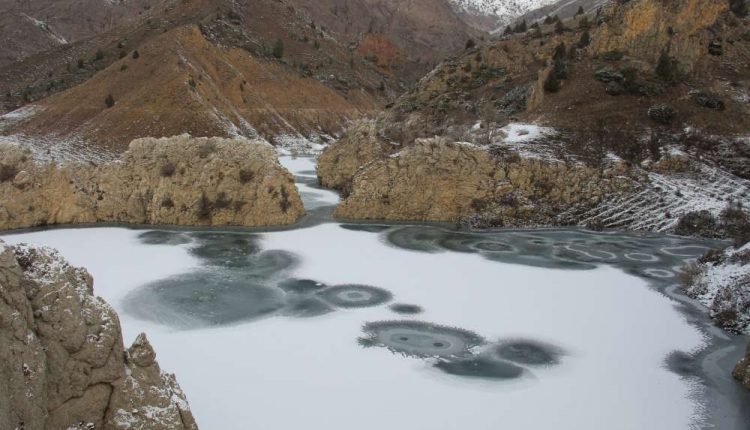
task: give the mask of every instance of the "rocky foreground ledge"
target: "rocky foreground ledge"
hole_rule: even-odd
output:
[[[0,379],[0,428],[32,430],[43,429],[128,429],[185,430],[197,428],[184,394],[173,376],[162,372],[155,360],[155,353],[144,334],[139,335],[131,347],[125,351],[118,316],[108,304],[93,294],[93,279],[85,269],[70,266],[55,250],[22,246],[8,247],[0,241]]]
[[[31,153],[17,146],[7,145],[0,146],[0,230],[59,224],[75,224],[100,222],[200,226],[262,226],[292,224],[304,215],[304,208],[295,186],[293,176],[279,164],[275,151],[266,143],[244,139],[194,138],[185,135],[159,139],[147,138],[134,140],[118,161],[100,165],[73,163],[60,165],[40,163],[32,159]]]

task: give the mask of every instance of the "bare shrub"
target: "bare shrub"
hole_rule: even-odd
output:
[[[206,158],[217,151],[217,147],[216,147],[215,143],[209,141],[201,144],[198,148],[198,154],[200,158],[204,159]]]
[[[14,166],[4,164],[0,164],[0,182],[4,182],[9,181],[14,179],[18,172],[17,168]]]
[[[255,176],[254,172],[248,169],[240,169],[239,174],[239,179],[242,184],[245,184],[253,180]]]
[[[161,166],[160,172],[163,177],[172,177],[176,171],[176,167],[173,162],[167,161]]]

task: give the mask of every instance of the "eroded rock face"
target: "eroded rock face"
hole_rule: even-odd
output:
[[[351,193],[336,210],[335,215],[342,218],[456,222],[467,221],[475,225],[490,226],[543,225],[558,224],[557,215],[563,210],[575,206],[589,207],[598,204],[602,199],[615,193],[629,191],[633,185],[632,180],[615,171],[599,171],[578,164],[522,158],[506,160],[493,156],[487,149],[470,144],[452,143],[439,139],[418,139],[415,144],[397,153],[379,158],[360,168],[353,176]]]
[[[55,250],[22,246],[8,247],[0,241],[0,369],[0,375],[4,383],[0,387],[0,428],[33,430],[38,429],[98,428],[109,429],[197,429],[186,400],[173,375],[162,373],[155,361],[155,355],[143,334],[129,350],[125,352],[118,316],[108,304],[93,294],[93,279],[85,269],[70,266]]]
[[[33,161],[29,153],[12,146],[4,146],[0,151],[0,163],[5,173],[0,184],[0,229],[22,228],[42,225],[104,222],[208,226],[229,225],[254,226],[291,224],[305,214],[292,177],[278,162],[274,150],[267,144],[240,139],[176,137],[162,139],[145,138],[133,141],[119,161],[99,166],[84,164],[48,165]]]
[[[708,46],[714,36],[710,30],[728,10],[729,5],[728,1],[710,0],[690,0],[667,2],[660,0],[641,0],[620,4],[611,4],[605,14],[608,18],[597,31],[593,46],[594,52],[602,54],[607,52],[618,51],[655,63],[662,51],[668,51],[671,56],[679,58],[684,67],[691,68],[695,62],[707,53]]]
[[[327,149],[318,159],[317,172],[322,186],[339,190],[346,194],[350,191],[352,178],[360,167],[369,163],[383,155],[395,152],[399,148],[386,142],[377,132],[377,125],[375,121],[361,121],[352,126],[345,136]]]

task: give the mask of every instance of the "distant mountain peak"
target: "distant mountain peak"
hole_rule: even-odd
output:
[[[462,16],[470,25],[488,31],[496,30],[508,24],[517,18],[531,11],[549,5],[557,0],[449,0],[452,5],[458,14]]]

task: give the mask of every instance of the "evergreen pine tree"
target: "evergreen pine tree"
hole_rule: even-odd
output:
[[[284,45],[282,40],[281,39],[277,39],[274,45],[272,52],[272,54],[275,58],[280,59],[283,57],[284,51]]]

